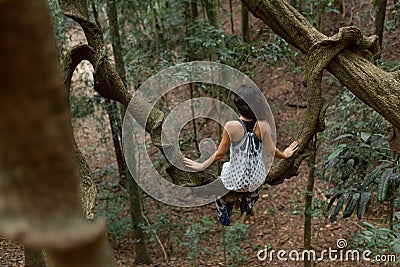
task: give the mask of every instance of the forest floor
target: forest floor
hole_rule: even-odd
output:
[[[107,217],[109,225],[109,239],[114,252],[116,266],[224,266],[225,253],[229,266],[303,266],[303,261],[279,261],[277,255],[278,250],[286,251],[285,257],[289,257],[289,252],[295,258],[297,252],[301,255],[303,250],[304,230],[304,207],[305,189],[308,172],[307,161],[302,162],[299,175],[279,185],[264,187],[260,192],[260,198],[256,205],[256,214],[244,219],[244,225],[238,223],[241,218],[239,210],[233,212],[233,226],[240,240],[229,235],[229,229],[221,227],[217,222],[214,204],[193,208],[179,208],[165,205],[144,194],[143,204],[146,216],[151,226],[147,226],[149,239],[148,243],[153,265],[134,264],[134,257],[129,220],[129,211],[125,191],[118,186],[118,181],[115,177],[115,166],[109,127],[101,127],[103,132],[99,132],[98,119],[82,119],[75,123],[75,136],[80,147],[94,172],[99,191],[104,193],[99,193],[96,210],[97,217]],[[295,86],[283,64],[275,68],[257,68],[256,83],[263,89],[273,111],[277,130],[277,146],[282,149],[293,141],[300,127],[306,109],[294,106],[293,103],[304,103],[306,93],[298,81]],[[386,207],[379,206],[369,209],[361,221],[354,216],[332,223],[320,213],[312,219],[312,244],[318,258],[323,250],[338,249],[338,239],[345,239],[349,245],[343,249],[359,249],[360,255],[363,251],[353,239],[356,234],[363,230],[362,221],[382,223],[386,221]],[[0,238],[0,267],[23,266],[24,262],[23,246],[17,242]],[[321,212],[326,199],[324,194],[331,185],[321,180],[317,174],[313,197]],[[325,260],[317,262],[315,266],[391,266],[363,261],[330,261],[325,256]],[[398,30],[396,34],[387,35],[388,44],[387,55],[399,54]],[[348,1],[348,12],[356,11],[355,5],[367,5],[365,1]],[[265,256],[265,247],[270,254],[275,249],[272,261],[269,256],[264,260],[257,258]],[[327,32],[345,24],[339,21],[337,25],[327,25]],[[252,18],[256,26],[261,23]],[[320,150],[318,156],[327,152]],[[236,255],[233,265],[231,258]],[[234,27],[239,28],[237,20]],[[297,81],[302,79],[300,74]]]

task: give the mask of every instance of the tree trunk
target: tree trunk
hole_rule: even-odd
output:
[[[235,33],[234,26],[233,11],[233,9],[232,0],[229,0],[229,9],[230,15],[229,15],[231,26],[231,31],[233,35]]]
[[[120,114],[118,108],[117,103],[106,98],[105,103],[105,108],[108,115],[111,128],[112,138],[117,162],[119,177],[120,175],[120,184],[125,186],[126,182],[126,163],[125,165],[122,149],[122,133],[121,128],[122,130],[122,124]]]
[[[249,24],[249,13],[247,8],[244,3],[242,3],[242,7],[241,11],[242,17],[242,38],[244,42],[248,42],[250,41]]]
[[[219,0],[204,0],[204,4],[206,9],[208,19],[211,25],[212,25],[216,28],[220,28],[219,13]]]
[[[119,154],[124,165],[123,173],[126,180],[129,195],[130,205],[130,211],[133,228],[133,239],[138,240],[135,244],[135,263],[151,263],[151,259],[147,247],[146,236],[142,227],[144,221],[141,204],[141,192],[139,188],[128,169],[121,149],[118,153]],[[115,61],[116,70],[118,74],[125,86],[125,91],[127,87],[125,65],[122,52],[121,38],[120,40],[117,6],[115,0],[107,0],[107,15],[109,19],[111,39]],[[121,107],[121,116],[124,117],[126,111],[125,107]],[[122,133],[121,122],[118,126],[118,130],[120,134]],[[119,144],[120,149],[122,144],[119,139]],[[136,176],[136,173],[132,174]]]
[[[196,1],[192,0],[190,2],[191,12],[191,16],[190,14],[191,18],[193,18],[194,19],[198,17],[198,9]]]
[[[375,1],[377,4],[375,12],[374,30],[374,34],[378,34],[380,47],[382,50],[383,41],[383,37],[384,27],[386,12],[387,0],[378,0],[380,1]]]
[[[40,249],[24,248],[25,266],[26,267],[46,267],[46,264],[42,250]]]
[[[147,244],[146,235],[142,227],[145,223],[142,211],[143,211],[141,200],[142,198],[141,194],[141,190],[131,175],[129,173],[128,178],[128,189],[130,204],[130,212],[132,220],[133,228],[133,234],[135,241],[134,245],[135,247],[135,263],[140,263],[149,264],[152,262],[149,253]],[[133,175],[137,175],[136,171]]]
[[[90,221],[94,219],[94,212],[95,204],[97,193],[97,189],[95,183],[93,179],[93,174],[89,167],[88,163],[79,149],[76,144],[74,139],[74,148],[77,161],[77,165],[78,171],[80,178],[80,189],[83,209],[84,209],[86,219],[90,220]]]
[[[115,0],[107,0],[107,16],[109,21],[111,41],[112,42],[113,52],[115,60],[115,64],[116,70],[121,79],[127,89],[126,74],[125,65],[123,57],[123,52],[120,35],[119,29],[120,29],[118,21],[118,15],[117,8]]]
[[[17,239],[30,248],[44,248],[50,265],[60,267],[69,266],[106,267],[113,266],[111,251],[108,246],[105,234],[105,223],[100,221],[88,223],[83,215],[78,189],[79,185],[71,123],[69,114],[67,93],[61,87],[61,77],[58,71],[58,61],[55,49],[52,28],[46,2],[25,0],[17,1],[5,0],[1,2],[0,17],[0,33],[2,37],[0,56],[7,64],[0,65],[0,98],[2,102],[0,106],[0,159],[0,204],[0,233],[10,239]]]
[[[315,175],[316,153],[316,137],[314,137],[310,144],[309,172],[306,189],[305,204],[304,212],[305,216],[304,225],[304,250],[312,250],[311,244],[312,228],[311,230],[312,222],[312,204],[313,194]],[[307,258],[308,259],[304,259],[304,267],[312,267],[312,260]]]
[[[318,30],[323,33],[324,31],[325,26],[324,25],[325,15],[326,1],[318,1],[316,4],[316,13],[315,15],[317,23],[316,22],[317,28]]]

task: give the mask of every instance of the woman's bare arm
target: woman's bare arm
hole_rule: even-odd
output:
[[[270,155],[276,155],[274,156],[280,159],[286,159],[292,156],[294,153],[298,148],[298,142],[296,141],[292,142],[283,152],[276,148],[272,140],[271,135],[271,130],[269,125],[268,122],[264,121],[259,123],[263,139],[263,143],[267,150],[269,156]]]
[[[184,158],[184,162],[186,166],[187,167],[192,169],[196,171],[200,171],[205,169],[207,168],[224,157],[228,150],[230,146],[230,137],[227,128],[229,128],[228,123],[227,123],[224,128],[221,142],[219,145],[217,150],[212,156],[202,163],[197,162],[189,159],[188,158]]]

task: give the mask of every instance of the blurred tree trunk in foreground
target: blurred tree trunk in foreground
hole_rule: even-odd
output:
[[[44,255],[41,249],[25,248],[24,247],[25,266],[26,267],[46,267],[45,258],[44,260]]]
[[[59,267],[82,266],[104,267],[113,266],[111,251],[106,241],[104,221],[97,221],[90,223],[86,221],[79,196],[79,177],[77,172],[71,123],[69,115],[67,93],[63,91],[49,14],[45,1],[33,1],[25,0],[17,1],[5,0],[0,2],[0,16],[2,41],[0,45],[0,56],[7,64],[0,65],[0,98],[2,102],[0,106],[0,159],[0,232],[7,238],[20,240],[27,248],[44,248],[50,265]]]

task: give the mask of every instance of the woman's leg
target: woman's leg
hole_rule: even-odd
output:
[[[247,215],[251,215],[250,214],[254,205],[258,199],[259,197],[259,189],[257,189],[251,194],[250,198],[243,198],[241,199],[240,208],[241,213],[247,212],[246,213]]]
[[[215,200],[217,211],[217,216],[218,220],[222,225],[226,226],[230,225],[230,218],[233,207],[233,203],[229,202],[227,202],[221,197],[222,198],[218,198]]]

